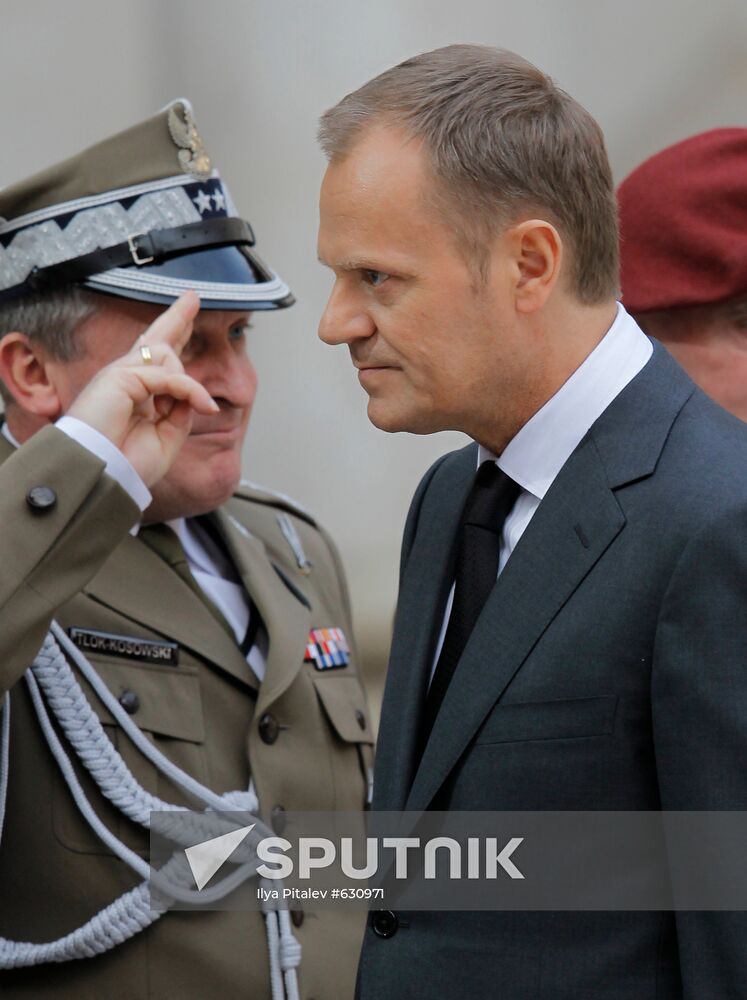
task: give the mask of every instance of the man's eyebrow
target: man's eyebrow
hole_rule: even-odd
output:
[[[317,260],[324,266],[333,270],[347,271],[364,270],[382,270],[380,263],[372,259],[362,257],[358,258],[352,258],[338,261],[335,265],[330,263],[318,255]]]

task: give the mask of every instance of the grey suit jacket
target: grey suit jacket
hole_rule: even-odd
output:
[[[652,359],[591,427],[550,488],[500,576],[465,649],[421,760],[416,757],[416,731],[445,602],[452,579],[455,535],[476,464],[475,445],[447,455],[429,470],[414,496],[403,539],[399,604],[382,714],[375,777],[374,809],[535,810],[747,809],[747,428],[701,393],[662,347],[656,344]],[[367,929],[359,975],[359,995],[363,999],[497,997],[506,1000],[703,1000],[747,997],[747,918],[732,913],[412,913],[398,914],[399,924],[387,939]]]

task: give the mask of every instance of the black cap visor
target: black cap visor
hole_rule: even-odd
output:
[[[274,310],[292,305],[295,300],[287,285],[277,275],[270,271],[254,251],[249,246],[222,246],[184,253],[156,263],[115,268],[86,279],[82,284],[93,291],[156,304],[169,304],[186,291],[194,290],[201,296],[201,308],[219,310]]]

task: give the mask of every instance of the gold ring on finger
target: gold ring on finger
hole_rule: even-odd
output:
[[[139,349],[141,356],[143,364],[148,365],[153,364],[153,359],[151,351],[149,345],[140,345]]]

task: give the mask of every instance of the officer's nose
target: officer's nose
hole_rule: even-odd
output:
[[[348,289],[346,283],[337,279],[319,323],[318,334],[319,338],[328,345],[351,344],[355,341],[371,337],[376,331],[376,325],[355,293]]]
[[[240,352],[227,345],[224,349],[211,351],[202,361],[199,373],[195,373],[195,377],[201,382],[214,398],[226,400],[232,407],[245,408],[252,405],[257,390],[257,377],[255,368],[245,351]]]

